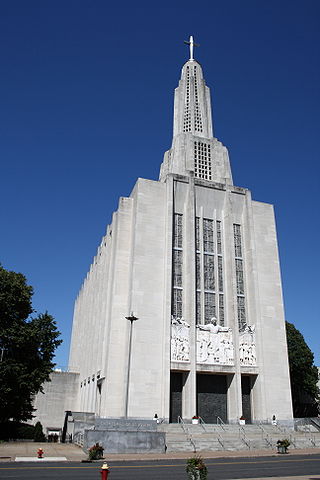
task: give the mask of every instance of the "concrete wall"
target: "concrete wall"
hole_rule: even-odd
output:
[[[38,420],[42,424],[44,433],[47,434],[47,429],[54,430],[59,430],[63,428],[66,410],[76,410],[79,386],[79,373],[61,372],[53,372],[50,376],[52,382],[47,382],[43,385],[44,393],[38,393],[34,401],[34,406],[36,410],[34,413],[35,416],[32,422],[34,425]]]

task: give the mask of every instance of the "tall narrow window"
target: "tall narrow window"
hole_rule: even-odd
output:
[[[182,302],[183,274],[183,252],[182,248],[183,242],[183,216],[180,214],[174,214],[173,237],[173,243],[172,266],[172,282],[173,286],[172,299],[172,314],[175,318],[182,317],[183,313]]]
[[[242,253],[242,248],[241,227],[238,223],[233,225],[234,237],[235,266],[236,280],[237,308],[237,313],[239,330],[243,330],[246,323],[245,297],[244,273]]]
[[[214,248],[213,227],[213,220],[205,219],[203,221],[203,235],[204,247],[204,251],[207,252],[213,253],[214,252]]]

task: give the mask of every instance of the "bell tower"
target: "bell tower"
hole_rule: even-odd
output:
[[[174,173],[188,176],[192,175],[197,178],[222,183],[232,184],[232,178],[227,148],[213,136],[213,131],[211,110],[210,89],[206,86],[201,66],[193,57],[193,51],[195,44],[191,35],[189,42],[184,42],[190,45],[190,59],[183,65],[179,84],[175,91],[174,106],[173,139],[171,149],[165,153],[160,173],[160,181],[165,181],[168,173]]]

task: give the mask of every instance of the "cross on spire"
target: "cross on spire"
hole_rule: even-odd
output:
[[[189,41],[184,41],[184,43],[189,45],[190,47],[190,59],[188,60],[194,60],[193,55],[193,50],[195,46],[197,47],[201,45],[195,43],[193,39],[193,36],[190,36]]]

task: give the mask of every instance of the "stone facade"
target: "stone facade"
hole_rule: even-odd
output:
[[[183,67],[179,85],[175,92],[173,147],[164,155],[158,182],[139,178],[130,197],[121,199],[76,301],[70,357],[70,365],[76,365],[80,375],[79,401],[81,410],[94,412],[103,417],[151,418],[156,413],[167,421],[177,421],[178,416],[189,419],[201,410],[207,422],[220,419],[235,423],[245,411],[248,421],[269,421],[275,414],[280,422],[292,422],[292,413],[282,293],[274,213],[271,205],[253,201],[248,190],[233,185],[227,148],[213,136],[209,88],[205,84],[200,63],[190,59]],[[126,320],[131,311],[139,318],[133,322]]]
[[[253,201],[249,190],[233,185],[231,170],[227,148],[213,136],[210,95],[199,63],[191,58],[183,67],[180,81],[175,93],[173,142],[161,165],[159,182],[139,178],[129,198],[121,198],[78,296],[75,306],[69,364],[75,366],[79,376],[77,399],[67,409],[95,413],[98,417],[112,418],[151,419],[156,412],[164,421],[176,422],[179,416],[189,421],[197,413],[207,422],[223,421],[237,424],[243,414],[249,422],[270,421],[274,414],[281,423],[292,424],[292,410],[281,281],[273,205]]]

